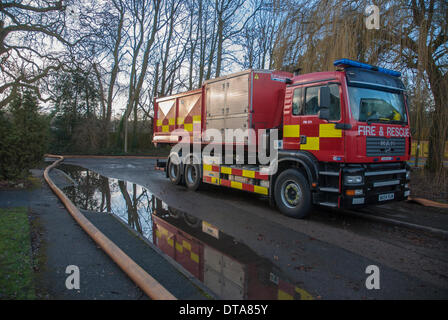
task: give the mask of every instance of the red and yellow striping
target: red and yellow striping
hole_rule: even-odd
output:
[[[176,251],[180,253],[184,253],[184,249],[188,252],[189,252],[190,259],[196,263],[199,263],[199,255],[196,253],[192,251],[192,244],[185,240],[183,240],[180,242],[174,240],[174,235],[172,234],[166,229],[159,224],[158,223],[155,233],[156,233],[156,237],[160,239],[165,239],[167,243],[170,247],[175,247]]]
[[[292,290],[283,290],[279,288],[278,290],[278,294],[277,299],[280,300],[312,300],[314,299],[312,295],[305,290],[298,287],[295,287],[293,292],[289,292]]]
[[[221,176],[224,174],[231,176],[246,177],[244,178],[263,180],[269,180],[269,176],[254,170],[250,170],[234,168],[223,166],[208,164],[204,164],[203,167],[203,182],[209,183],[247,191],[265,195],[268,195],[269,191],[269,188],[262,186],[222,178]]]
[[[305,132],[305,136],[307,134],[306,143],[300,145],[300,150],[313,150],[317,151],[320,150],[320,145],[321,139],[332,138],[342,138],[342,129],[335,129],[335,124],[331,123],[327,123],[323,124],[319,124],[318,134],[319,135],[315,136],[316,132],[312,136],[309,132]],[[286,124],[283,128],[283,137],[287,139],[293,138],[298,139],[301,135],[301,126],[298,124]],[[307,126],[307,131],[311,129]]]
[[[177,124],[177,128],[183,129],[188,132],[199,131],[201,130],[201,115],[195,115],[191,116],[184,117],[172,118],[166,118],[162,120],[158,119],[156,124],[158,132],[165,132],[167,133],[175,130]]]
[[[225,174],[245,177],[247,178],[251,178],[263,180],[269,180],[269,175],[262,174],[258,171],[254,170],[241,169],[223,166],[209,164],[205,164],[203,165],[203,169],[204,171],[208,171],[219,172]]]

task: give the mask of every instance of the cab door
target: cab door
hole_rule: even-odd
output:
[[[295,87],[291,93],[291,109],[288,115],[289,120],[288,124],[294,126],[294,133],[299,136],[293,141],[287,140],[287,146],[292,149],[305,150],[311,152],[321,161],[342,161],[344,157],[343,133],[341,129],[336,128],[335,123],[342,123],[341,108],[341,99],[342,93],[341,86],[336,83],[322,83],[318,84],[312,84]],[[318,118],[320,89],[325,86],[328,86],[330,90],[330,120],[332,123]],[[288,135],[287,131],[289,127],[284,128],[284,137]]]
[[[283,149],[290,150],[300,150],[300,141],[301,109],[303,97],[303,87],[299,86],[293,86],[291,87],[287,87],[285,94],[285,103],[283,115]]]

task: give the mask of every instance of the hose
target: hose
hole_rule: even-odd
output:
[[[103,250],[132,280],[140,289],[152,299],[157,300],[178,300],[170,292],[144,270],[134,261],[127,255],[113,242],[108,238],[90,222],[68,198],[54,183],[49,176],[49,171],[63,161],[64,157],[56,155],[45,155],[48,157],[60,158],[44,170],[44,178],[52,190],[58,197],[75,220],[82,228]]]

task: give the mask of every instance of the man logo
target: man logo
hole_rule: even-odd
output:
[[[391,147],[395,145],[395,143],[393,141],[381,140],[380,145],[382,146]]]
[[[378,6],[374,5],[370,5],[366,7],[365,12],[367,16],[365,20],[365,24],[367,29],[372,30],[370,29],[374,29],[378,30],[379,28],[379,18],[380,20],[379,14],[379,10]]]
[[[69,265],[68,267],[67,265],[65,272],[66,274],[70,274],[66,279],[65,284],[67,289],[70,290],[76,289],[79,290],[80,288],[80,274],[79,267],[75,265]]]

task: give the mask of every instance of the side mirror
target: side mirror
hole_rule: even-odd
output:
[[[320,88],[319,93],[319,98],[318,102],[319,108],[325,108],[329,109],[330,107],[330,89],[328,86],[324,86]]]
[[[321,107],[318,112],[318,118],[321,119],[326,120],[328,121],[330,117],[330,111],[328,107]]]

